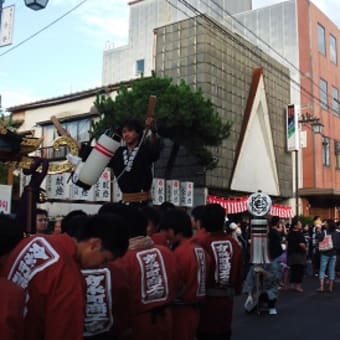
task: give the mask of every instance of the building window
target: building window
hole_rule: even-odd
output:
[[[336,87],[332,87],[332,108],[333,112],[339,115],[339,92],[337,88]]]
[[[325,29],[322,25],[318,24],[318,46],[319,52],[320,52],[324,55],[326,55],[326,51],[325,34]]]
[[[71,134],[72,138],[73,138],[79,142],[82,142],[89,141],[90,137],[91,119],[89,118],[85,118],[87,119],[76,120],[63,123],[62,126]]]
[[[323,80],[325,79],[320,79],[320,102],[321,108],[325,109],[323,110],[328,110],[328,86],[327,81]]]
[[[335,37],[331,34],[330,35],[330,60],[335,64],[337,64],[337,41]]]
[[[330,145],[329,138],[324,136],[322,138],[322,152],[323,166],[330,166]]]
[[[137,75],[145,73],[144,72],[144,65],[145,67],[144,59],[139,59],[141,60],[137,60],[136,63],[136,73]]]
[[[53,124],[49,124],[42,127],[43,143],[43,152],[42,156],[51,159],[57,159],[64,158],[69,151],[66,146],[61,146],[59,150],[53,150],[51,146],[52,146],[53,142],[58,136],[57,132]],[[87,119],[76,120],[62,123],[62,126],[70,133],[71,137],[80,142],[89,141],[90,135],[91,122],[90,118],[85,118]]]
[[[336,168],[339,169],[340,169],[340,141],[335,141],[335,146],[334,144],[335,150],[335,154],[336,164]]]

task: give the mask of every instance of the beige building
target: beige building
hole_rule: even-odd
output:
[[[54,141],[58,136],[57,131],[51,120],[52,115],[56,117],[62,125],[71,135],[75,139],[79,142],[84,142],[89,141],[90,136],[91,122],[98,117],[98,113],[91,109],[96,98],[96,94],[102,91],[109,92],[113,98],[117,90],[117,86],[110,86],[103,88],[98,88],[49,99],[39,101],[10,108],[9,111],[13,113],[13,120],[23,122],[17,132],[30,132],[36,137],[42,137],[43,141],[39,150],[34,155],[46,158],[53,163],[65,162],[65,156],[70,151],[68,147],[61,146],[59,150],[54,150],[52,146]],[[84,210],[88,213],[95,213],[103,202],[101,196],[96,198],[96,193],[94,188],[90,193],[80,191],[82,190],[69,182],[70,173],[47,175],[42,185],[50,197],[47,203],[42,204],[41,207],[47,209],[51,217],[64,215],[73,210],[78,209]],[[21,189],[29,182],[29,177],[25,176],[21,176]],[[110,199],[112,196],[112,192],[110,192]]]

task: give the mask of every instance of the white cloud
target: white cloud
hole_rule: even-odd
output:
[[[107,17],[102,16],[98,16],[91,14],[84,14],[81,19],[86,24],[80,28],[87,35],[93,39],[97,40],[101,47],[103,47],[103,42],[107,40],[113,41],[116,47],[127,43],[128,29],[128,18],[126,17],[107,16]]]
[[[119,46],[127,43],[129,12],[128,0],[103,0],[99,1],[90,0],[86,2],[71,14],[80,22],[75,27],[84,34],[91,40],[92,44],[103,48],[105,42],[109,40],[114,42],[115,46]],[[63,7],[65,11],[70,9],[80,2],[80,0],[70,0],[66,1],[58,0],[53,1],[53,6]]]

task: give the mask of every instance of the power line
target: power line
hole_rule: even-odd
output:
[[[243,48],[243,50],[239,50],[240,54],[244,56],[248,56],[242,51],[244,50],[248,51],[251,55],[255,56],[265,64],[266,64],[277,72],[281,75],[289,80],[289,81],[294,82],[298,85],[298,88],[300,88],[300,84],[295,81],[286,73],[282,71],[282,69],[263,56],[263,51],[259,49],[255,50],[235,36],[235,34],[228,30],[227,30],[222,26],[217,23],[216,20],[210,18],[196,9],[198,12],[198,14],[194,12],[195,15],[201,17],[206,22],[206,26],[200,22],[196,22],[198,26],[204,27],[210,31],[212,30],[217,31],[221,34],[228,37],[232,41],[236,43],[239,46]],[[188,13],[185,12],[175,5],[168,0],[167,1],[170,5],[188,17],[190,17]],[[275,84],[282,87],[280,83],[274,81]],[[190,7],[195,8],[191,6],[191,4]],[[236,59],[236,57],[233,58]]]
[[[248,27],[244,24],[228,11],[213,0],[211,1],[216,6],[229,17],[232,19],[231,24],[233,25],[235,21],[236,23],[250,33],[253,37],[259,41],[267,48],[272,51],[285,62],[291,67],[295,70],[303,77],[306,75],[293,63],[287,58],[280,53]],[[319,97],[316,96],[311,92],[305,88],[297,81],[291,78],[292,85],[296,85],[297,89],[303,92],[309,96],[312,100],[321,106],[326,106],[327,111],[328,109],[339,115],[339,111],[335,109],[328,103],[328,98],[326,103]],[[339,99],[328,95],[328,91],[326,91],[317,84],[313,79],[309,77],[310,84],[316,88],[319,92],[329,97],[339,105]],[[219,15],[219,13],[206,3],[202,2],[216,14]],[[178,0],[183,3],[188,1],[182,0],[184,1]],[[189,5],[194,8],[190,3]]]
[[[52,26],[74,11],[84,4],[84,3],[88,1],[89,0],[83,0],[75,6],[53,21],[36,32],[22,41],[12,47],[4,52],[0,54],[0,57],[5,55],[19,47],[25,43],[29,41]]]
[[[222,26],[217,22],[193,6],[186,0],[177,0],[182,3],[196,15],[203,17],[210,26],[213,26],[219,31],[227,36],[238,45],[242,47],[246,50],[260,59],[261,61],[274,69],[279,73],[290,80],[294,84],[301,88],[301,84],[283,72],[266,58],[264,58],[258,50],[253,50],[239,39],[237,39],[232,31],[226,30],[226,28]],[[302,89],[313,98],[314,95],[305,89]],[[243,56],[245,56],[245,54],[240,51]],[[315,98],[318,99],[320,98]]]
[[[185,0],[177,0],[181,3],[195,15],[203,17],[207,23],[208,27],[214,26],[216,30],[220,31],[226,35],[240,46],[248,50],[250,48],[239,40],[235,38],[235,36],[224,27],[220,24],[199,10],[187,1]],[[297,70],[300,74],[304,74],[298,68],[287,59],[265,42],[253,32],[248,29],[243,23],[238,20],[227,11],[219,6],[221,10],[234,20],[239,23],[239,25],[243,27],[252,33],[258,40],[262,42],[266,45],[284,60]],[[289,76],[288,78],[294,86],[295,84],[298,89],[306,94],[312,99],[321,105],[325,105],[326,104],[328,108],[330,108],[329,104],[324,103],[320,98],[316,96],[305,88],[298,82]],[[252,49],[252,54],[256,55],[261,61],[277,70],[279,73],[285,77],[288,76],[278,69],[271,63],[253,50]],[[184,14],[185,16],[190,17],[190,15],[171,2],[170,0],[166,0],[170,5],[176,9]],[[311,83],[320,91],[322,90],[324,92],[312,79],[310,79]],[[216,13],[216,11],[210,6],[205,3],[206,6]],[[219,5],[213,2],[217,6]]]
[[[239,20],[227,10],[221,6],[213,0],[211,2],[215,5],[232,19],[232,26],[234,21],[235,22],[243,28],[259,41],[267,48],[272,51],[279,57],[284,61],[291,67],[297,71],[300,75],[305,76],[305,74],[293,63],[287,58],[280,53],[268,43],[264,40],[248,27],[241,21]],[[313,79],[309,78],[310,82],[311,80],[311,85],[313,85],[320,91],[318,92],[322,92],[326,95],[328,95],[328,93],[323,90],[320,86],[319,84],[315,83]],[[319,97],[314,97],[316,96],[312,93],[306,93],[311,95],[311,99],[315,99],[318,103],[323,104],[324,104]],[[217,13],[218,12],[211,7],[213,6],[210,6],[202,1],[203,3],[215,13]],[[301,84],[299,87],[302,88]],[[337,98],[333,98],[331,99],[335,99]],[[332,107],[331,110],[333,110]]]

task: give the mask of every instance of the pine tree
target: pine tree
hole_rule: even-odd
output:
[[[174,84],[170,77],[158,78],[154,72],[151,77],[138,79],[131,82],[130,87],[122,86],[114,99],[105,94],[98,95],[94,103],[102,118],[93,127],[93,137],[98,137],[107,129],[118,129],[124,120],[128,118],[136,118],[144,120],[150,94],[157,96],[156,117],[158,132],[162,137],[171,139],[173,144],[167,167],[170,174],[180,146],[184,147],[197,158],[198,163],[208,169],[214,168],[217,164],[209,148],[218,146],[230,135],[231,121],[224,123],[210,100],[205,98],[201,89],[195,92],[182,79],[179,84]]]

